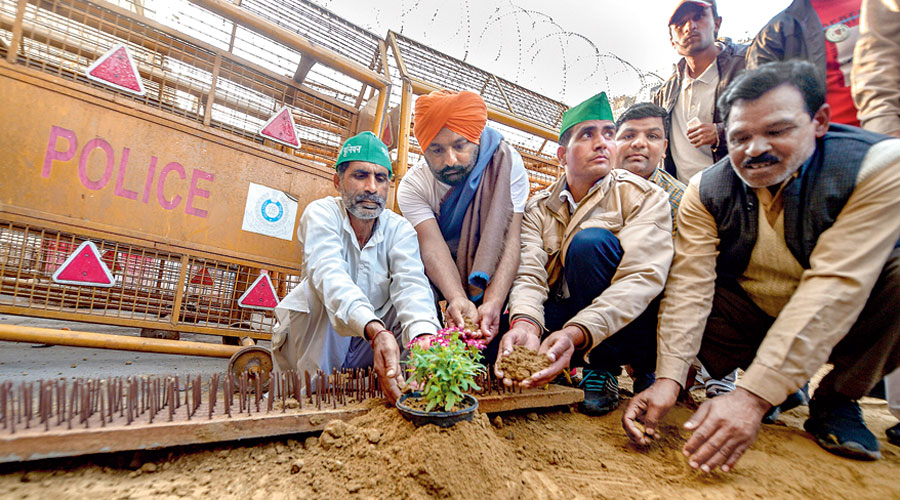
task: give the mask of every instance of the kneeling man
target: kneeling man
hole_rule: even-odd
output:
[[[647,312],[648,306],[662,291],[673,254],[672,228],[668,197],[662,189],[623,169],[613,169],[616,159],[615,122],[605,93],[601,93],[567,111],[563,118],[557,155],[566,172],[551,186],[529,200],[523,221],[520,266],[510,294],[511,329],[501,339],[500,354],[509,353],[516,344],[547,354],[553,364],[520,384],[526,388],[546,384],[567,368],[574,354],[577,364],[586,361],[581,387],[586,391],[582,411],[600,416],[617,408],[619,401],[617,377],[623,365],[631,365],[635,372],[636,391],[652,385],[656,354],[656,310]]]
[[[830,107],[825,102],[825,86],[813,65],[802,60],[767,64],[739,76],[719,99],[725,114],[729,156],[692,178],[679,207],[675,257],[661,307],[656,384],[634,397],[622,419],[629,437],[641,443],[657,433],[659,420],[674,404],[695,355],[716,378],[739,367],[746,370],[735,391],[705,402],[684,426],[694,432],[683,450],[693,468],[730,470],[755,439],[764,413],[799,389],[828,361],[835,366],[816,388],[804,426],[827,451],[859,459],[879,458],[879,443],[865,425],[856,401],[900,362],[900,141],[844,125],[829,125]]]
[[[435,315],[433,295],[420,258],[416,233],[402,216],[384,209],[392,175],[390,157],[384,144],[372,133],[364,132],[345,141],[338,156],[334,184],[341,196],[316,200],[307,206],[300,220],[298,238],[303,248],[301,283],[277,306],[275,313],[279,324],[271,340],[278,369],[312,373],[320,369],[328,373],[333,369],[375,367],[383,392],[393,402],[399,397],[402,378],[399,359],[398,337],[404,345],[419,335],[436,333],[440,325]]]

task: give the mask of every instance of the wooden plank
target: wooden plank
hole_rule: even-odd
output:
[[[528,389],[521,392],[494,393],[486,395],[480,395],[476,396],[479,402],[479,412],[484,413],[491,413],[534,408],[541,408],[574,404],[584,400],[583,390],[565,386],[551,384],[545,389]]]
[[[199,409],[194,420],[165,422],[162,412],[155,423],[151,424],[145,422],[103,427],[93,423],[90,429],[57,430],[44,431],[42,425],[13,434],[3,433],[0,438],[0,463],[34,460],[124,451],[157,449],[166,447],[217,442],[295,434],[322,430],[329,420],[339,419],[347,421],[370,410],[366,405],[335,409],[311,410],[301,411],[293,410],[288,413],[263,413],[258,415],[229,418],[223,415],[207,419]]]

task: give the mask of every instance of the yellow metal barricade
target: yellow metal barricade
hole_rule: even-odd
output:
[[[238,301],[263,273],[281,299],[299,282],[300,250],[295,234],[298,217],[308,202],[332,194],[333,163],[342,140],[357,132],[359,109],[370,99],[377,103],[373,130],[379,130],[390,90],[384,41],[312,4],[292,1],[290,10],[276,0],[245,0],[238,5],[220,0],[163,1],[0,0],[0,173],[0,312],[24,315],[239,337],[268,338],[274,323],[271,309],[244,308]],[[92,240],[115,281],[110,288],[59,283],[52,277],[81,243]],[[131,56],[146,94],[135,95],[86,78],[86,68],[120,44]],[[300,147],[284,147],[259,135],[260,128],[285,106],[293,119]]]

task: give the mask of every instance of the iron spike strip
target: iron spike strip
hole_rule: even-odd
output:
[[[188,376],[185,385],[185,390],[184,388],[185,395],[184,406],[187,420],[190,421],[191,415],[189,403],[189,399],[190,391],[189,392],[190,379]]]
[[[315,389],[316,397],[315,396],[316,403],[317,410],[321,410],[321,381],[319,375],[320,371],[317,369],[316,376],[316,391]]]
[[[231,394],[233,394],[231,382],[231,378],[230,373],[226,373],[224,378],[223,385],[223,403],[227,417],[231,418],[230,402],[231,398]]]
[[[171,378],[167,379],[166,387],[168,403],[167,407],[168,417],[168,421],[172,422],[174,417],[175,401],[175,395],[174,382]]]
[[[42,420],[44,421],[45,427],[45,431],[49,431],[50,427],[50,420],[52,416],[53,388],[48,380],[45,386],[42,382],[42,399],[44,399]]]
[[[312,394],[312,388],[310,375],[308,371],[304,371],[305,380],[306,394],[310,401],[310,405],[314,404],[313,403]]]
[[[31,400],[30,396],[29,385],[25,382],[21,382],[21,400],[25,415],[25,429],[30,429],[31,409]]]
[[[0,384],[0,413],[3,413],[0,416],[0,420],[2,420],[3,425],[3,429],[7,429],[9,417],[7,395],[7,386],[5,382]]]
[[[98,411],[99,409],[101,427],[105,427],[106,423],[105,416],[105,411],[103,394],[102,387],[98,387],[98,394],[97,394],[99,402],[98,405]],[[99,379],[98,382],[99,384]]]
[[[195,381],[194,392],[193,412],[196,413],[202,401],[202,380],[201,375],[198,375]]]
[[[333,373],[331,383],[331,397],[334,410],[337,408],[338,398],[339,376],[339,372],[333,368]]]
[[[272,375],[271,373],[269,381],[270,386],[266,398],[266,412],[269,413],[272,411],[273,407],[274,396],[275,396],[273,388],[276,386],[276,381],[273,373]]]
[[[253,377],[255,381],[255,387],[254,396],[256,409],[257,413],[260,413],[260,401],[262,389],[261,380],[261,376],[257,375],[258,376]]]
[[[4,416],[11,415],[11,418],[8,418],[9,421],[11,434],[15,434],[16,428],[16,409],[15,400],[14,387],[11,381],[7,387],[7,396],[9,400],[9,415],[4,411]]]
[[[80,391],[80,408],[81,418],[80,422],[84,423],[86,429],[89,429],[88,413],[89,407],[89,393],[87,385],[87,380],[81,384]]]
[[[39,425],[44,423],[44,419],[45,415],[44,410],[45,410],[44,403],[45,405],[44,390],[44,379],[39,379],[38,383],[39,387],[38,396],[38,415]]]
[[[109,423],[113,423],[115,419],[115,413],[119,405],[117,398],[117,394],[118,378],[112,378],[108,380],[108,403],[107,407]]]
[[[295,371],[290,372],[290,377],[293,383],[293,392],[295,400],[298,402],[299,409],[303,410],[303,401],[301,384],[301,380],[299,374]]]
[[[211,420],[213,416],[214,410],[216,406],[216,402],[218,387],[219,378],[218,374],[214,374],[211,379],[208,399],[209,405],[209,419]]]
[[[287,388],[285,385],[287,381],[287,373],[281,372],[279,376],[281,383],[281,391],[280,395],[282,404],[282,413],[286,413],[286,400]]]
[[[128,377],[124,391],[125,393],[125,402],[124,407],[126,408],[127,420],[126,425],[130,425],[132,421],[132,381],[131,377]]]

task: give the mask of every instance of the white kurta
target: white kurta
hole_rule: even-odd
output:
[[[396,213],[386,210],[376,220],[373,234],[361,250],[351,225],[349,217],[340,197],[329,197],[311,202],[302,214],[298,230],[298,238],[303,248],[302,282],[276,306],[275,314],[278,324],[272,338],[274,356],[279,369],[313,373],[319,369],[328,372],[333,368],[341,368],[348,351],[352,337],[362,337],[365,326],[371,321],[380,320],[399,337],[404,346],[409,340],[423,334],[434,334],[440,327],[436,314],[433,295],[420,258],[416,233],[407,221]]]

